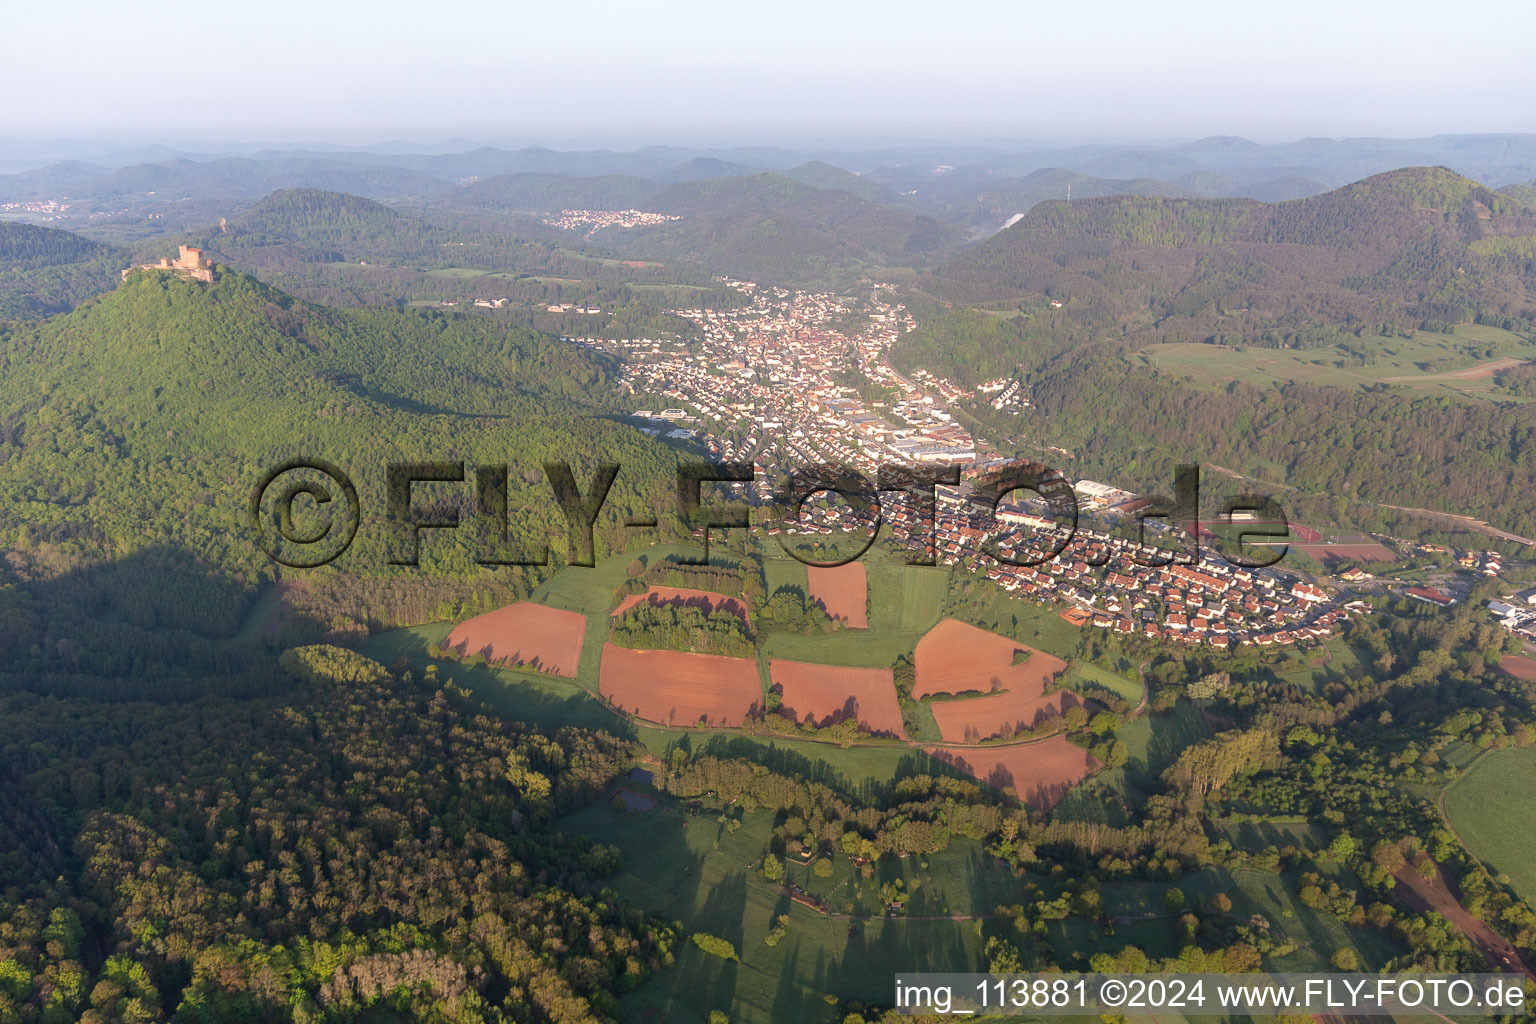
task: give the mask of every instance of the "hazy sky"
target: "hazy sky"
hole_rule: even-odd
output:
[[[1536,4],[1530,0],[1229,2],[944,2],[612,3],[572,0],[539,3],[268,0],[257,4],[78,1],[70,5],[15,4],[6,12],[7,57],[0,65],[0,131],[8,135],[187,136],[369,142],[392,138],[621,138],[688,143],[803,138],[836,134],[1085,138],[1194,136],[1228,132],[1271,141],[1310,135],[1416,135],[1447,131],[1536,131]]]

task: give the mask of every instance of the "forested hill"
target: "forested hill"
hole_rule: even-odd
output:
[[[1102,178],[1060,168],[1044,168],[1019,178],[1010,178],[981,185],[974,204],[965,212],[969,223],[997,227],[1015,215],[1022,215],[1038,203],[1066,199],[1069,187],[1073,201],[1114,196],[1141,195],[1175,198],[1243,197],[1268,201],[1278,201],[1314,195],[1324,191],[1323,185],[1295,175],[1257,181],[1237,180],[1216,172],[1196,171],[1168,180],[1153,178],[1118,179]]]
[[[363,518],[354,546],[328,569],[304,576],[299,591],[328,621],[420,622],[466,598],[520,595],[543,571],[478,569],[471,530],[439,532],[423,545],[423,572],[403,575],[389,564],[384,468],[387,463],[465,460],[470,482],[476,465],[511,464],[511,507],[538,511],[513,517],[511,540],[530,548],[552,538],[557,565],[567,555],[548,486],[538,471],[544,461],[567,460],[585,489],[599,460],[623,466],[599,522],[600,543],[620,535],[620,522],[672,507],[673,455],[654,440],[606,418],[609,369],[591,354],[544,335],[471,316],[400,310],[335,310],[307,305],[232,271],[207,286],[151,271],[133,275],[121,288],[67,315],[15,330],[0,341],[0,536],[29,577],[79,567],[80,592],[57,608],[42,607],[25,592],[0,596],[20,621],[0,630],[0,668],[45,670],[63,658],[54,640],[70,640],[71,661],[99,672],[144,660],[146,650],[176,650],[233,634],[273,566],[253,541],[244,507],[264,470],[291,458],[324,458],[350,473],[360,493]],[[434,492],[469,519],[475,512],[469,483]],[[152,546],[156,556],[138,563],[127,558]]]
[[[1536,180],[1528,182],[1506,186],[1500,189],[1500,193],[1511,197],[1525,204],[1526,206],[1536,208]]]
[[[66,310],[91,296],[110,289],[129,259],[122,251],[66,231],[0,220],[0,319],[46,315]]]
[[[295,242],[338,245],[362,242],[373,243],[386,236],[421,235],[430,232],[427,226],[380,203],[360,196],[314,189],[283,189],[275,192],[245,212],[230,219],[220,231],[224,244],[253,245]]]
[[[270,684],[267,694],[247,700],[219,692],[194,704],[121,699],[138,681],[124,678],[110,704],[0,691],[0,944],[0,1020],[29,1024],[52,1022],[425,1021],[482,1024],[529,1021],[599,1024],[616,1016],[616,997],[671,962],[679,935],[673,925],[630,909],[602,885],[621,865],[617,851],[556,830],[556,816],[598,801],[629,759],[628,745],[606,734],[566,728],[551,736],[499,718],[433,674],[394,673],[349,651],[317,645],[260,661]]]
[[[918,285],[961,306],[931,310],[891,354],[898,367],[926,367],[971,384],[999,375],[1021,374],[1032,407],[1011,421],[980,413],[1004,443],[1025,438],[1072,452],[1072,472],[1150,492],[1166,491],[1175,463],[1206,462],[1285,487],[1289,509],[1325,521],[1386,526],[1371,502],[1471,515],[1528,537],[1536,537],[1536,518],[1524,497],[1536,486],[1536,415],[1521,389],[1530,368],[1513,369],[1488,393],[1413,389],[1413,372],[1430,373],[1437,358],[1454,357],[1453,367],[1493,363],[1495,349],[1506,345],[1510,366],[1529,357],[1524,339],[1536,339],[1536,211],[1443,169],[1417,168],[1380,175],[1321,196],[1275,204],[1243,200],[1183,200],[1131,196],[1041,204],[1015,226],[942,266]],[[1438,338],[1399,375],[1358,373],[1420,334]],[[1154,344],[1206,342],[1209,357],[1180,346],[1190,366],[1229,365],[1230,373],[1191,374],[1162,363]],[[1475,319],[1494,334],[1450,340],[1445,335]],[[1291,350],[1266,362],[1255,351]],[[1304,367],[1308,372],[1287,378],[1285,367]],[[965,308],[964,299],[993,309]]]
[[[1273,204],[1242,200],[1191,200],[1133,196],[1042,203],[1018,223],[939,267],[918,285],[946,301],[1040,301],[1047,297],[1065,306],[1053,333],[1065,337],[1102,336],[1107,328],[1136,342],[1205,340],[1216,337],[1285,345],[1309,329],[1387,323],[1402,327],[1467,321],[1478,315],[1531,319],[1536,308],[1536,211],[1442,168],[1414,168],[1382,174],[1320,196]]]
[[[283,267],[298,262],[356,262],[363,259],[433,263],[447,261],[446,246],[467,243],[466,237],[360,196],[314,189],[286,189],[276,191],[249,209],[207,229],[187,235],[185,240],[244,267]],[[494,240],[474,236],[475,250],[512,247],[512,240]]]
[[[849,193],[871,202],[897,204],[902,198],[892,189],[847,170],[818,160],[814,160],[780,172],[782,176],[817,188]]]
[[[448,208],[492,210],[499,212],[535,212],[544,213],[570,209],[616,210],[645,207],[651,198],[665,187],[661,182],[623,174],[610,174],[588,177],[549,173],[518,173],[484,179],[439,197],[435,204]]]
[[[964,235],[958,229],[927,217],[873,203],[846,192],[813,187],[776,173],[677,183],[656,194],[648,203],[653,211],[682,218],[659,226],[599,233],[598,240],[629,255],[666,259],[692,259],[725,273],[786,282],[813,281],[839,269],[873,265],[928,266],[959,245]]]

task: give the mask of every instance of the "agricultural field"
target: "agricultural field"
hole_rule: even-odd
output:
[[[1236,380],[1263,387],[1275,382],[1303,382],[1317,385],[1359,388],[1380,384],[1417,394],[1440,395],[1460,399],[1512,401],[1516,398],[1493,387],[1493,374],[1499,370],[1536,359],[1536,344],[1500,328],[1460,324],[1453,336],[1420,331],[1411,338],[1363,337],[1352,344],[1377,355],[1373,365],[1352,365],[1356,360],[1340,348],[1286,349],[1182,343],[1153,345],[1140,350],[1134,357],[1141,365],[1188,378],[1204,386],[1219,387]],[[1463,347],[1493,352],[1485,358],[1473,358]]]
[[[1529,801],[1511,800],[1509,795],[1536,792],[1536,748],[1510,748],[1496,749],[1477,759],[1469,771],[1444,789],[1443,805],[1452,826],[1473,854],[1487,864],[1492,872],[1506,874],[1517,893],[1527,900],[1536,900],[1536,857],[1532,854],[1531,837],[1536,831],[1536,808]]]
[[[1043,811],[1055,807],[1070,789],[1098,768],[1098,762],[1083,749],[1059,734],[1037,742],[962,748],[928,748],[930,755],[970,774],[994,788],[1012,793],[1021,801]]]
[[[868,629],[867,605],[868,591],[866,568],[863,562],[853,562],[836,567],[807,566],[807,573],[810,597],[821,606],[829,617],[841,620],[850,628]]]
[[[850,718],[856,719],[871,733],[903,737],[902,717],[891,669],[881,669],[832,666],[772,659],[769,664],[770,682],[781,691],[781,707],[792,712],[797,721],[810,720],[818,726]]]
[[[1048,694],[1041,693],[1045,679],[1021,679],[1017,673],[1005,682],[1006,690],[985,696],[931,702],[930,708],[943,740],[948,743],[976,743],[998,737],[1010,737],[1020,732],[1037,728],[1049,719],[1061,716],[1070,708],[1083,706],[1082,700],[1074,692],[1063,690]]]
[[[445,643],[461,656],[481,656],[488,662],[520,667],[570,678],[577,674],[587,623],[585,616],[578,613],[526,602],[520,602],[465,620],[449,633]]]
[[[873,598],[869,629],[835,628],[821,633],[765,630],[755,659],[673,651],[629,649],[605,643],[607,625],[616,613],[649,601],[726,610],[747,620],[752,612],[741,599],[709,591],[657,586],[614,603],[637,560],[632,552],[605,559],[594,569],[560,573],[535,590],[533,604],[514,605],[453,628],[444,623],[381,634],[366,641],[364,649],[391,664],[400,658],[467,687],[507,714],[548,728],[574,722],[631,737],[663,757],[676,745],[789,766],[844,789],[887,782],[901,768],[991,779],[1041,807],[1054,804],[1066,789],[1097,767],[1081,749],[1061,740],[978,749],[974,757],[962,757],[955,747],[1014,732],[1080,702],[1072,688],[1044,691],[1068,666],[1051,654],[958,621],[940,621],[950,573],[871,557],[864,580]],[[562,679],[530,670],[553,662],[521,655],[502,665],[439,661],[438,648],[448,636],[462,640],[469,624],[515,619],[534,607],[566,628]],[[765,685],[773,685],[793,717],[823,727],[850,716],[878,738],[847,743],[740,731],[747,719],[766,703]],[[919,694],[973,694],[922,703],[910,739],[897,698],[890,668],[902,656],[917,658]],[[769,592],[784,585],[811,591],[806,568],[788,557],[765,558]],[[1065,680],[1139,696],[1139,685],[1104,669],[1084,665]],[[1008,601],[1010,625],[1027,634],[1030,623],[1055,620],[1068,636],[1078,632],[1047,610]],[[640,553],[647,569],[682,556],[697,557],[698,548],[674,544]],[[499,648],[459,644],[465,653],[499,652]],[[961,666],[951,681],[940,662]],[[928,748],[947,744],[941,758]]]
[[[889,668],[899,655],[911,655],[918,641],[940,618],[949,579],[949,570],[898,564],[873,551],[859,563],[865,567],[868,592],[869,623],[867,629],[844,629],[828,634],[809,636],[792,633],[770,633],[762,638],[762,650],[768,657],[833,665]],[[810,594],[806,566],[786,556],[766,558],[764,568],[769,594],[782,585],[797,587]]]
[[[1007,638],[954,619],[945,619],[924,636],[915,652],[916,680],[912,693],[915,698],[938,694],[989,693],[1001,689],[1026,689],[1038,694],[1050,680],[1066,668],[1066,663],[1044,652],[1033,650]]]
[[[740,726],[764,697],[758,667],[755,660],[667,650],[637,650],[605,644],[602,651],[599,693],[615,707],[651,722],[674,726],[688,726],[700,723],[724,727]]]
[[[1536,680],[1536,661],[1528,657],[1517,655],[1505,655],[1500,662],[1500,668],[1505,672],[1522,680]]]

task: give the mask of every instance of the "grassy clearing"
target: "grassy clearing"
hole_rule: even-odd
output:
[[[1084,627],[1074,626],[1059,615],[1060,609],[1045,607],[1028,600],[1014,597],[992,583],[965,578],[949,590],[943,614],[980,626],[1071,662],[1080,653]]]
[[[864,560],[870,594],[870,628],[866,630],[841,630],[833,633],[809,636],[791,633],[769,633],[761,644],[766,656],[835,665],[888,668],[900,654],[911,654],[920,638],[939,620],[950,573],[945,569],[904,566],[872,554]],[[764,561],[769,593],[783,585],[807,589],[805,566],[793,559],[781,555]]]
[[[1277,673],[1280,679],[1293,684],[1309,694],[1318,695],[1328,683],[1345,680],[1348,673],[1360,667],[1359,657],[1342,637],[1335,635],[1326,640],[1321,650],[1321,657],[1311,653],[1305,657],[1298,656],[1294,667],[1282,670]]]
[[[1471,771],[1449,785],[1444,791],[1444,804],[1449,820],[1473,854],[1489,865],[1493,871],[1506,874],[1517,893],[1526,900],[1536,900],[1536,858],[1532,854],[1530,837],[1536,830],[1536,806],[1527,800],[1511,799],[1511,795],[1529,793],[1536,784],[1536,748],[1507,748],[1496,750],[1477,760]]]
[[[871,630],[925,631],[938,622],[942,615],[944,598],[950,584],[950,573],[947,568],[907,566],[876,557],[865,560],[871,599]]]
[[[1503,359],[1536,360],[1536,345],[1501,329],[1477,325],[1459,325],[1454,336],[1420,331],[1411,338],[1364,337],[1353,344],[1378,355],[1374,365],[1352,367],[1349,355],[1337,347],[1314,349],[1283,349],[1180,343],[1149,346],[1135,356],[1140,364],[1187,377],[1201,385],[1219,387],[1237,379],[1261,387],[1276,382],[1296,381],[1325,386],[1362,387],[1385,383],[1396,389],[1463,398],[1512,400],[1512,396],[1496,391],[1490,376],[1468,378],[1450,375]],[[1466,347],[1494,350],[1490,356],[1468,354]]]
[[[1119,696],[1135,707],[1142,699],[1143,685],[1139,682],[1084,661],[1076,661],[1071,664],[1063,677],[1064,684],[1073,689],[1086,692],[1096,688],[1107,690]]]

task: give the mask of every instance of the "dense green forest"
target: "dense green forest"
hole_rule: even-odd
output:
[[[537,243],[554,233],[531,221],[517,222],[517,231],[489,231],[439,224],[360,196],[315,189],[285,189],[273,192],[251,208],[222,221],[220,225],[187,236],[187,241],[238,265],[283,270],[305,263],[378,263],[431,268],[471,266],[489,270],[507,270],[539,265],[548,248]]]
[[[242,275],[226,271],[210,287],[150,271],[64,317],[11,330],[0,344],[0,530],[21,576],[44,578],[79,568],[80,592],[45,602],[29,589],[0,592],[8,628],[0,629],[0,660],[34,671],[93,662],[123,672],[164,673],[178,645],[215,657],[207,645],[237,633],[261,590],[275,582],[273,565],[254,545],[245,507],[264,470],[292,458],[321,458],[348,472],[360,496],[361,521],[353,547],[328,567],[282,585],[316,630],[421,621],[476,595],[514,597],[565,562],[564,530],[542,464],[565,461],[585,489],[601,460],[623,467],[596,523],[600,551],[625,541],[623,522],[669,514],[675,503],[671,451],[610,417],[609,365],[592,354],[543,335],[476,317],[435,312],[324,309],[300,302]],[[388,463],[464,462],[463,484],[417,484],[412,504],[423,520],[459,513],[461,529],[422,531],[420,570],[390,564],[402,534],[387,514]],[[477,517],[477,466],[508,466],[508,548],[533,551],[554,540],[549,568],[483,567],[475,561],[487,547]]]
[[[111,289],[117,283],[119,271],[128,264],[128,256],[117,249],[66,231],[0,220],[0,319],[38,317],[66,311],[86,299]]]
[[[1524,497],[1536,483],[1536,413],[1531,407],[1458,402],[1443,398],[1361,392],[1295,383],[1263,388],[1238,382],[1219,390],[1195,388],[1145,370],[1133,372],[1117,357],[1089,350],[1029,376],[1034,407],[1024,419],[1043,436],[1073,449],[1073,471],[1089,477],[1099,473],[1157,493],[1168,491],[1176,463],[1210,463],[1321,499],[1323,515],[1333,522],[1359,522],[1370,502],[1434,509],[1486,519],[1525,536],[1536,536],[1536,515]],[[1106,416],[1102,395],[1115,393],[1114,416]],[[1282,499],[1298,517],[1305,510],[1289,499]]]
[[[602,884],[620,865],[615,851],[552,829],[553,817],[597,800],[628,758],[626,746],[611,736],[566,728],[550,736],[490,717],[450,685],[397,673],[339,648],[296,648],[270,669],[269,695],[245,699],[213,695],[194,703],[94,703],[28,694],[0,695],[6,725],[0,741],[0,1020],[20,1022],[351,1020],[374,1005],[420,1021],[594,1021],[612,1018],[618,996],[670,962],[678,935],[670,924],[629,910]]]

